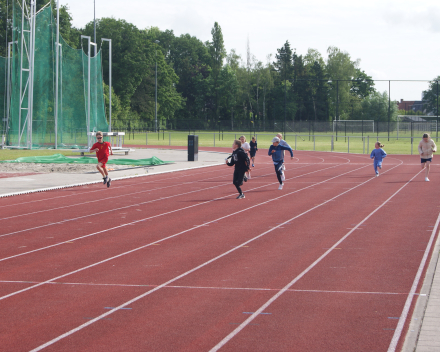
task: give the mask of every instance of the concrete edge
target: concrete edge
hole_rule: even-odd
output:
[[[5,194],[0,195],[0,198],[4,198],[9,197],[26,194],[36,193],[54,190],[77,187],[94,184],[102,183],[102,179],[97,181],[94,181],[75,184],[65,185],[39,189],[11,193]],[[120,177],[116,178],[112,178],[112,181],[128,179],[148,176],[160,174],[164,174],[169,173],[189,170],[210,167],[215,166],[224,165],[222,162],[217,164],[213,164],[201,166],[172,170],[157,172],[149,174],[136,175]]]
[[[428,304],[434,278],[440,255],[440,236],[438,232],[436,242],[433,250],[431,259],[429,263],[419,296],[418,296],[408,329],[401,352],[412,352],[416,351],[418,341],[421,330],[426,309]]]

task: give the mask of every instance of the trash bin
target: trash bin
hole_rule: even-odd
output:
[[[188,135],[188,161],[198,161],[198,135]]]

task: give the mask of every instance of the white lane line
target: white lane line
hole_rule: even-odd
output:
[[[365,222],[377,212],[386,204],[393,198],[404,188],[416,177],[420,174],[422,170],[421,170],[408,181],[378,207],[360,222],[356,227],[351,230],[315,261],[301,273],[290,282],[282,289],[264,304],[253,314],[235,329],[215,346],[209,352],[213,352],[217,351],[232,339],[250,323],[262,312],[274,302],[278,298],[292,286],[310,271],[326,257],[335,248],[339,245],[348,237],[354,232],[356,228]]]
[[[164,288],[188,289],[205,290],[218,290],[257,291],[279,291],[279,288],[270,288],[236,287],[227,287],[205,286],[191,286],[173,285],[169,285]],[[379,295],[407,295],[409,292],[386,292],[364,291],[350,291],[328,290],[318,290],[296,289],[288,289],[287,292],[293,292],[325,293],[346,294]],[[120,284],[92,283],[70,282],[51,281],[48,285],[73,285],[80,286],[101,287],[99,286],[108,287],[157,287],[157,284]],[[37,284],[43,282],[35,281],[24,281],[4,280],[0,280],[0,283],[29,284]],[[424,295],[422,294],[414,294],[417,295]]]
[[[63,224],[70,221],[74,221],[82,219],[93,216],[96,216],[97,213],[94,213],[82,216],[51,223],[34,227],[16,231],[6,234],[0,235],[0,237],[3,237],[25,232],[39,229],[50,226],[56,225]],[[142,204],[150,203],[154,201],[158,201],[174,197],[180,195],[174,195],[167,197],[162,197],[158,199],[152,201],[148,201],[143,203],[138,203],[130,205],[123,207],[112,209],[100,212],[100,214],[107,212],[116,211],[136,206]],[[314,173],[334,168],[338,166],[329,167],[304,174],[299,175],[289,178],[289,180],[305,176]],[[194,193],[204,191],[210,189],[205,187],[198,190],[192,191],[187,193]],[[222,187],[231,185],[228,183],[211,187],[210,188]],[[259,187],[251,189],[251,190],[272,185],[274,183],[270,183],[263,186]],[[263,176],[273,175],[272,174],[267,174],[259,176],[256,176],[256,178],[265,177]],[[205,204],[204,202],[200,204]],[[181,209],[186,209],[185,207]]]
[[[404,327],[411,305],[414,296],[422,274],[433,243],[435,237],[437,233],[440,220],[440,212],[438,217],[426,248],[422,259],[415,277],[409,294],[405,303],[403,310],[401,314],[394,334],[388,349],[388,352],[394,352],[396,349]]]
[[[61,198],[65,198],[69,197],[85,195],[98,192],[107,192],[106,188],[101,188],[103,189],[89,190],[85,192],[78,191],[72,194],[62,195],[55,197],[46,198],[42,199],[29,201],[25,202],[11,204],[1,205],[0,208],[19,206],[24,204],[28,205],[31,203],[41,202],[45,202],[53,200],[57,200]],[[140,185],[148,184],[158,182],[154,179],[153,181],[139,182],[128,184],[121,186],[112,186],[112,190],[134,186],[138,187]],[[168,177],[167,180],[173,180],[182,178],[193,177],[192,173],[187,175],[181,175],[174,177]],[[199,172],[198,174],[212,173],[212,171],[207,171],[205,172]]]
[[[66,337],[71,335],[76,332],[113,313],[133,303],[186,276],[235,251],[245,245],[252,242],[257,239],[260,238],[282,226],[316,209],[345,194],[351,192],[349,191],[345,191],[334,197],[330,200],[328,200],[306,211],[259,235],[216,257],[172,279],[136,297],[93,319],[51,340],[44,344],[39,346],[31,351],[32,352],[40,351],[46,347],[55,343]],[[352,190],[357,188],[373,180],[375,178],[370,178],[370,179],[352,188]],[[253,314],[246,321],[262,312],[263,308]],[[225,219],[240,212],[235,213],[221,218],[221,219]],[[386,171],[386,172],[391,170],[400,165],[398,165]],[[48,280],[48,282],[56,280],[56,279]],[[246,211],[250,208],[247,208],[242,211]],[[289,193],[283,196],[291,195]],[[329,249],[326,253],[330,253]],[[344,174],[337,176],[336,177],[342,176]],[[280,197],[275,200],[278,200],[282,197]],[[269,201],[262,203],[263,204],[269,202]],[[63,277],[68,275],[66,273]],[[375,210],[376,212],[380,207]],[[364,166],[358,169],[364,168]],[[297,192],[291,192],[292,194]],[[217,219],[213,221],[219,221]],[[352,171],[359,170],[356,169]],[[324,183],[325,181],[320,182]]]
[[[147,244],[128,251],[103,260],[84,267],[37,284],[11,293],[1,297],[0,300],[3,300],[7,298],[57,280],[112,260],[132,253],[183,234],[202,227],[208,224],[216,222],[223,219],[226,219],[242,212],[280,199],[291,195],[311,187],[309,186],[302,189],[294,191],[258,204],[256,204],[241,211],[232,213],[218,218],[200,225],[198,225],[175,234]],[[330,199],[293,218],[284,223],[272,228],[264,233],[263,235],[270,232],[303,215],[331,201]],[[122,225],[109,229],[104,230],[84,236],[79,238],[83,238],[95,235],[101,233],[120,228],[144,221],[150,218],[146,218],[130,223]],[[73,241],[69,240],[67,241],[28,252],[10,257],[1,259],[0,261],[2,261],[23,255],[39,251]],[[190,208],[230,196],[229,195],[187,207],[185,208]],[[340,174],[329,179],[329,180],[358,170],[364,168],[363,167],[341,174]],[[225,253],[233,251],[252,241],[252,239]],[[162,216],[179,211],[182,209],[178,209],[165,214],[156,215],[155,217]],[[350,191],[346,191],[332,198],[333,199],[337,198]],[[354,189],[373,179],[370,179],[352,188]],[[255,239],[261,237],[262,235],[255,237]],[[322,181],[318,183],[324,183],[327,181]],[[265,186],[260,186],[260,188]]]

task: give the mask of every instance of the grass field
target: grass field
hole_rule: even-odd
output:
[[[333,151],[339,152],[360,153],[369,154],[374,147],[376,140],[378,140],[385,145],[384,149],[389,153],[396,154],[418,154],[417,147],[422,135],[413,137],[413,145],[411,145],[411,138],[409,134],[390,134],[390,138],[388,141],[388,134],[384,133],[367,135],[362,136],[360,133],[347,135],[339,134],[336,141],[336,135],[328,134],[317,134],[313,137],[306,134],[300,134],[286,133],[285,140],[296,150],[302,150],[331,151],[332,139],[333,136]],[[172,146],[187,146],[187,140],[188,132],[173,132],[147,133],[136,133],[125,136],[124,145],[149,145]],[[196,132],[199,138],[199,146],[220,147],[230,147],[234,139],[239,138],[242,134],[246,135],[248,141],[250,141],[250,133],[236,132],[227,132],[223,133],[215,132]],[[255,133],[259,148],[268,148],[275,133]]]

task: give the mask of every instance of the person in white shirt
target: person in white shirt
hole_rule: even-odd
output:
[[[429,134],[425,133],[424,135],[423,133],[423,138],[420,142],[418,146],[418,150],[421,157],[421,161],[422,169],[425,169],[425,181],[429,181],[428,174],[429,176],[430,167],[431,161],[432,163],[433,153],[437,151],[436,145],[432,139],[430,138]]]
[[[241,148],[245,151],[249,158],[250,158],[250,145],[247,141],[246,143],[246,137],[243,135],[239,138],[242,143],[242,144]],[[247,173],[247,175],[245,174],[247,178],[247,179],[251,179],[251,170],[249,169]]]

